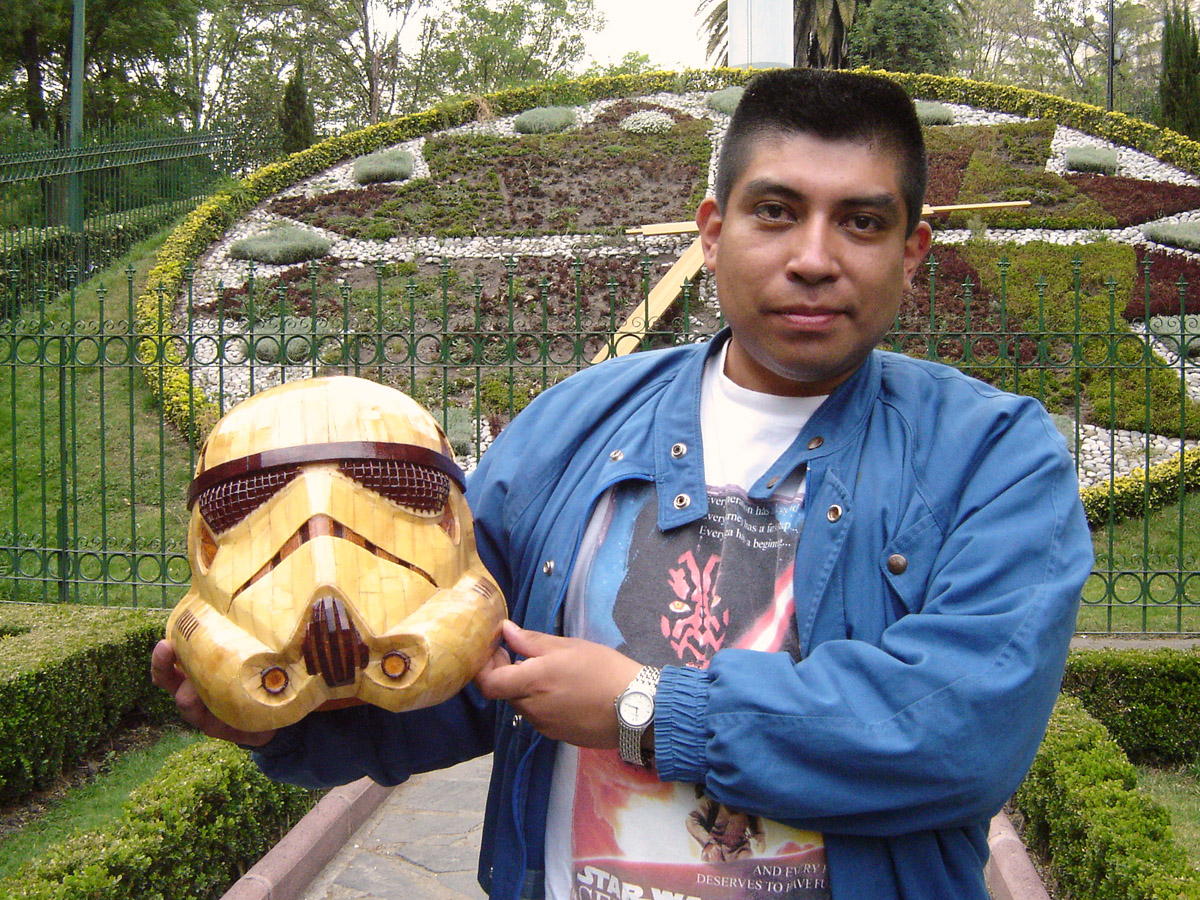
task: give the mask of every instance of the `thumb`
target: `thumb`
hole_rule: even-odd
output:
[[[553,640],[553,636],[543,633],[522,628],[510,620],[506,620],[503,624],[502,629],[503,638],[510,650],[523,657],[530,658],[544,655],[551,649],[550,644]]]

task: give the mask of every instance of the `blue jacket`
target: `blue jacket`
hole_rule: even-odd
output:
[[[820,407],[793,444],[750,491],[767,498],[776,482],[801,465],[807,466],[807,519],[797,547],[794,595],[803,658],[797,665],[785,654],[722,649],[705,670],[667,667],[659,684],[655,717],[656,765],[660,779],[701,783],[721,803],[824,833],[833,898],[984,900],[987,824],[1020,783],[1038,746],[1058,690],[1082,585],[1092,569],[1092,546],[1066,444],[1037,402],[1001,392],[943,366],[878,351]],[[526,628],[555,633],[576,551],[590,511],[605,488],[629,478],[657,484],[659,528],[670,529],[704,515],[707,506],[699,418],[700,379],[705,360],[726,334],[709,343],[626,357],[580,373],[541,395],[502,432],[468,483],[480,555],[505,592],[513,619]],[[434,709],[392,715],[368,706],[311,716],[281,733],[258,758],[268,775],[309,785],[337,784],[367,775],[384,784],[494,750],[496,754],[480,859],[480,881],[495,900],[541,896],[546,812],[555,748],[501,703],[489,704],[471,687]]]

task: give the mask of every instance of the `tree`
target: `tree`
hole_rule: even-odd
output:
[[[172,118],[184,111],[183,93],[174,63],[180,56],[181,36],[198,13],[198,0],[90,0],[85,17],[85,120],[93,125]],[[9,109],[23,114],[33,130],[64,131],[66,122],[70,76],[72,4],[66,0],[25,0],[0,4],[0,81],[13,85],[3,97]]]
[[[279,117],[280,130],[282,134],[282,149],[285,154],[291,154],[307,148],[316,142],[316,134],[313,110],[304,81],[304,63],[301,57],[285,88],[280,108]]]
[[[1186,4],[1173,3],[1165,15],[1162,50],[1162,74],[1160,85],[1162,124],[1188,136],[1200,137],[1200,40]]]
[[[849,36],[856,14],[856,0],[797,0],[794,4],[794,59],[797,65],[805,65],[815,68],[842,68],[848,64]]]
[[[893,71],[935,74],[948,74],[951,65],[950,40],[953,24],[943,0],[872,0],[864,15],[860,16],[852,29],[849,42],[851,59],[855,62]]]
[[[706,57],[716,65],[723,66],[728,65],[728,0],[703,0],[697,8],[697,14],[705,16],[701,29],[708,34],[706,49]]]
[[[857,0],[793,0],[794,60],[796,65],[820,68],[841,68],[848,64],[848,37],[855,20]],[[705,17],[702,29],[708,33],[707,54],[717,64],[728,64],[728,0],[702,0],[696,12]]]
[[[596,12],[594,0],[455,0],[454,6],[437,29],[431,61],[450,93],[484,93],[568,75],[583,58],[585,50],[583,34],[601,27],[604,18]]]

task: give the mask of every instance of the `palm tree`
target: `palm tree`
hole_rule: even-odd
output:
[[[855,19],[856,0],[794,0],[794,59],[796,64],[819,68],[840,68],[848,63],[848,36]],[[728,0],[701,0],[696,12],[704,17],[703,28],[708,34],[707,54],[710,60],[719,65],[728,64]]]

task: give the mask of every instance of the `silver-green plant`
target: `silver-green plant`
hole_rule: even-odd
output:
[[[914,104],[919,121],[925,126],[942,125],[952,125],[954,121],[954,114],[952,109],[944,104],[937,102],[916,100]]]
[[[1068,148],[1065,153],[1065,162],[1067,170],[1075,172],[1111,175],[1116,174],[1119,164],[1118,152],[1114,149],[1106,147],[1082,146]]]
[[[528,110],[517,116],[513,125],[515,131],[524,134],[543,134],[563,131],[575,124],[577,117],[573,107],[539,107]]]
[[[253,325],[248,336],[256,362],[270,366],[282,362],[289,365],[298,365],[309,361],[318,350],[322,357],[327,356],[336,349],[329,346],[328,338],[334,333],[327,320],[298,316],[286,315],[263,318]]]
[[[476,454],[477,446],[477,419],[472,410],[462,407],[450,406],[445,409],[444,429],[456,456],[465,459],[471,458]]]
[[[1144,235],[1148,240],[1158,243],[1177,247],[1185,250],[1200,251],[1200,222],[1185,222],[1183,223],[1152,223],[1144,226],[1142,230]]]
[[[707,99],[706,104],[709,108],[731,116],[745,90],[742,86],[732,86],[712,93]]]
[[[668,114],[659,110],[640,110],[625,117],[619,124],[620,129],[628,132],[642,134],[657,134],[669,132],[674,126],[674,119]]]
[[[402,181],[411,178],[414,170],[414,159],[412,153],[397,149],[388,149],[360,157],[353,163],[353,177],[356,182],[363,184]]]
[[[1147,323],[1148,330],[1178,353],[1182,344],[1184,355],[1191,357],[1200,356],[1200,313],[1182,316],[1152,316]]]
[[[229,255],[237,259],[245,259],[267,264],[288,265],[324,256],[332,246],[330,241],[315,232],[295,226],[282,225],[237,241],[230,246]]]

